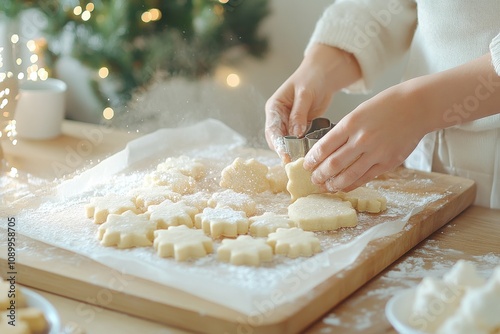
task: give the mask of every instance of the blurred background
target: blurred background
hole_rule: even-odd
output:
[[[3,48],[0,75],[0,81],[43,80],[49,77],[60,78],[68,84],[66,119],[94,123],[104,123],[131,131],[148,132],[160,128],[186,125],[209,117],[219,119],[247,137],[263,141],[264,115],[264,103],[298,66],[302,58],[304,49],[319,17],[332,0],[143,0],[94,0],[90,1],[62,0],[25,1],[21,0],[2,0],[0,7],[0,48]],[[335,96],[326,116],[336,122],[371,95],[349,95],[340,93]],[[399,81],[402,64],[396,65],[381,78],[372,95],[384,88]],[[3,98],[8,99],[4,89]]]

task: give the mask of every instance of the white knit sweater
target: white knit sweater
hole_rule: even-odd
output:
[[[346,92],[357,93],[368,92],[376,79],[385,69],[409,52],[408,61],[403,80],[452,68],[490,52],[492,57],[492,65],[500,77],[500,1],[496,0],[471,1],[467,0],[338,0],[328,7],[317,24],[306,51],[313,43],[321,43],[338,47],[354,54],[360,65],[363,75],[362,79],[347,88]],[[470,178],[476,181],[478,188],[475,204],[500,209],[500,105],[498,114],[426,135],[406,162],[407,167],[428,171],[432,170]],[[483,80],[484,92],[500,90],[500,78],[496,77],[490,80]]]

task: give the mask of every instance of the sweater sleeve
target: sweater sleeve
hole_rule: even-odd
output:
[[[497,74],[500,76],[500,33],[495,37],[494,37],[489,46],[492,60],[492,63]]]
[[[416,4],[414,0],[338,0],[327,8],[317,23],[314,31],[305,52],[306,53],[313,44],[320,43],[337,47],[353,54],[358,61],[362,72],[362,78],[344,90],[349,93],[365,93],[372,89],[375,80],[389,65],[403,56],[411,44],[417,21]]]

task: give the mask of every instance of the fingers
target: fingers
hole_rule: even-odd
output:
[[[296,89],[295,96],[292,108],[290,113],[289,126],[289,131],[290,135],[298,136],[299,137],[304,135],[307,129],[308,115],[310,110],[313,103],[313,94],[307,90],[298,88],[300,89]]]
[[[362,176],[348,186],[341,188],[343,191],[347,192],[352,190],[363,185],[372,180],[376,177],[382,174],[387,171],[380,165],[374,165],[367,170]],[[332,178],[325,183],[325,186],[329,191],[333,191],[330,189],[337,189],[337,184],[331,184],[331,182],[335,183],[335,178]],[[338,176],[342,176],[343,172]]]

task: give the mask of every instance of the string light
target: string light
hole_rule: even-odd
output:
[[[85,10],[82,14],[81,17],[83,21],[87,21],[91,18],[91,14],[90,11]]]
[[[91,12],[95,9],[95,5],[92,3],[88,3],[86,6],[86,10],[89,12]]]
[[[32,54],[30,57],[31,64],[32,62],[33,64],[37,62],[38,60],[39,59],[37,54]]]
[[[240,78],[237,74],[233,73],[232,73],[227,76],[226,81],[227,85],[234,88],[240,85]]]
[[[162,15],[161,11],[160,10],[156,8],[152,8],[152,9],[142,13],[141,18],[142,21],[146,23],[148,23],[152,21],[157,21],[161,19]]]
[[[27,47],[30,52],[35,52],[37,47],[36,42],[33,40],[29,40],[26,44]]]
[[[114,116],[114,110],[112,108],[108,107],[104,109],[103,113],[103,117],[107,120],[111,120]]]
[[[14,33],[11,37],[11,41],[13,44],[17,44],[19,41],[19,35],[15,34]]]
[[[83,10],[81,6],[76,6],[73,10],[74,15],[78,16],[82,14]]]
[[[103,79],[107,77],[108,77],[109,73],[109,69],[107,67],[103,67],[99,69],[98,73],[99,77]]]
[[[229,2],[229,0],[220,0],[218,1],[222,4],[225,4]]]

